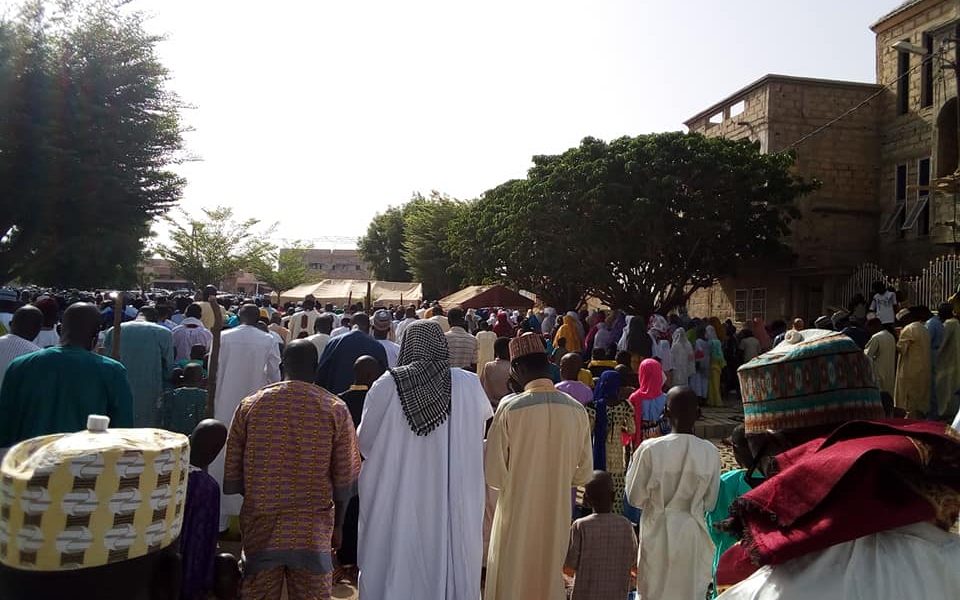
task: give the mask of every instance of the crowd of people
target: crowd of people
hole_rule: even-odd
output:
[[[433,303],[405,306],[322,305],[312,297],[278,306],[268,299],[224,296],[210,285],[194,296],[120,298],[0,289],[0,447],[7,450],[0,475],[0,598],[281,598],[329,598],[335,583],[354,582],[362,598],[623,600],[633,593],[640,599],[902,597],[952,598],[959,587],[960,537],[948,533],[960,509],[960,437],[949,425],[960,403],[960,324],[949,301],[932,314],[922,306],[900,307],[896,292],[878,283],[869,302],[862,296],[806,328],[805,320],[743,323],[676,314],[636,317],[617,311],[470,309]],[[744,418],[729,440],[741,468],[723,473],[717,445],[694,434],[704,408],[741,404]],[[221,542],[239,534],[241,559],[219,551]]]

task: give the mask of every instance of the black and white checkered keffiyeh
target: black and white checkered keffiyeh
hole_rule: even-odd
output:
[[[438,323],[426,319],[410,323],[404,333],[396,368],[389,370],[395,380],[403,412],[412,431],[419,436],[426,436],[447,419],[451,410],[452,385],[450,371],[449,354],[446,339]]]

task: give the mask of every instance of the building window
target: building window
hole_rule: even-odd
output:
[[[907,52],[898,52],[898,62],[897,73],[898,77],[897,84],[897,112],[902,115],[907,113],[909,109],[909,82],[910,54]],[[910,40],[903,40],[908,42]]]
[[[933,102],[934,80],[934,67],[933,63],[934,41],[932,34],[923,33],[923,47],[925,51],[924,61],[921,70],[921,107],[927,107],[932,106]]]
[[[751,301],[750,299],[751,312],[750,316],[751,320],[755,319],[759,319],[763,322],[766,322],[766,288],[754,288],[751,292]]]
[[[746,322],[748,309],[750,292],[746,289],[739,289],[735,291],[734,314],[734,319],[738,322]]]
[[[311,270],[322,270],[322,264],[318,263],[309,263],[308,268]]]
[[[918,204],[919,208],[918,227],[918,234],[922,236],[927,236],[930,232],[930,213],[931,209],[929,201],[930,199],[930,186],[931,160],[929,157],[919,160],[918,185]]]
[[[891,232],[896,227],[899,237],[903,237],[903,233],[902,229],[905,219],[905,207],[907,192],[907,165],[897,165],[895,179],[895,203],[893,212],[890,213],[880,229],[880,234],[885,234]]]
[[[359,271],[361,270],[361,266],[359,265],[355,265],[355,271]]]

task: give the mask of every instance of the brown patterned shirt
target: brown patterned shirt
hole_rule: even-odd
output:
[[[572,600],[623,600],[629,593],[632,584],[631,569],[637,560],[638,542],[631,523],[620,515],[609,513],[596,513],[574,521],[570,529],[570,541],[564,566],[576,571]]]

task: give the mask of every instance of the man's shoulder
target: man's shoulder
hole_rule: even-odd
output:
[[[576,400],[566,393],[560,390],[547,390],[543,391],[524,391],[501,400],[500,405],[504,407],[504,410],[514,410],[532,407],[542,405],[550,405],[582,412],[586,411],[581,403]]]

